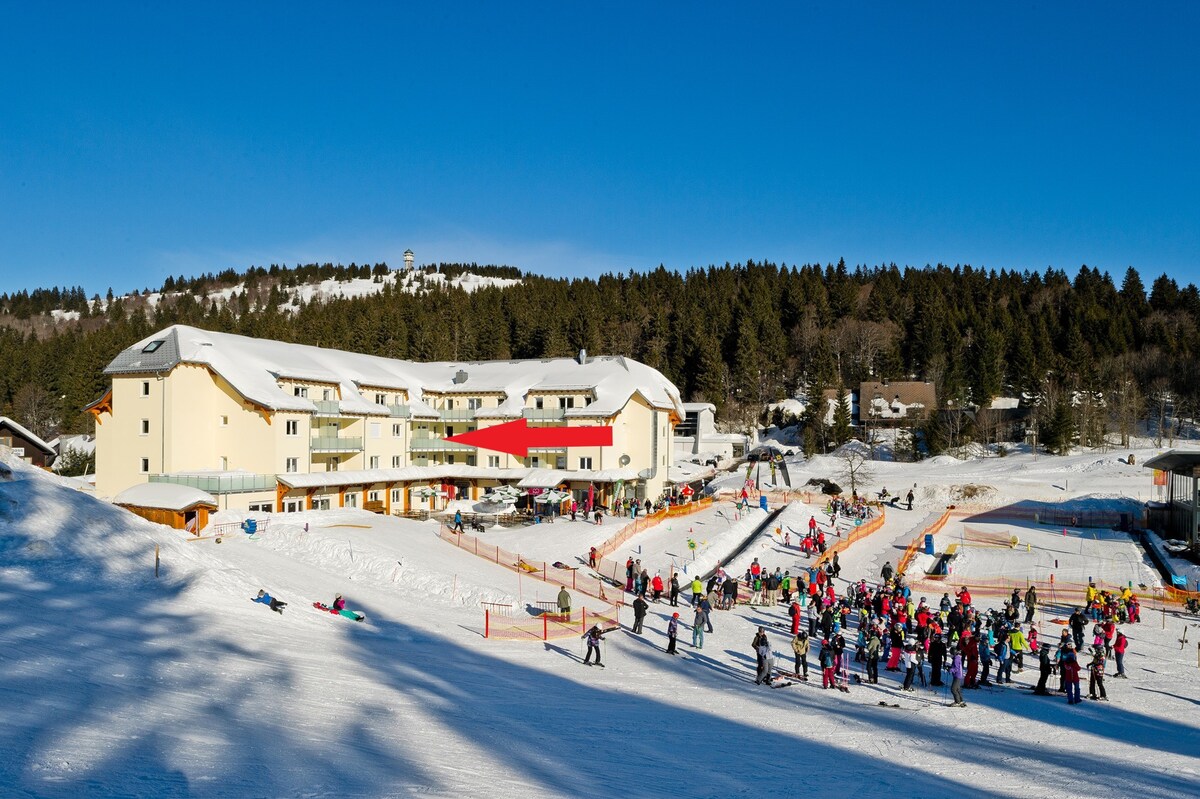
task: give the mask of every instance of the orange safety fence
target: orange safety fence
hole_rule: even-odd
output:
[[[832,559],[834,553],[840,553],[856,542],[872,534],[882,527],[886,519],[886,512],[881,508],[878,515],[850,531],[848,535],[837,540],[817,559],[815,565],[819,567],[824,565],[828,561]]]
[[[497,546],[482,541],[477,537],[462,533],[455,533],[449,526],[441,525],[438,530],[438,537],[460,548],[512,571],[524,574],[533,579],[566,587],[608,602],[622,602],[620,591],[615,600],[608,595],[613,591],[606,591],[604,583],[599,579],[579,572],[578,568],[558,568],[544,561],[538,561],[502,549]]]
[[[607,540],[595,548],[602,557],[613,552],[635,535],[659,523],[664,519],[687,515],[708,509],[714,504],[714,498],[704,498],[694,502],[668,507],[636,519],[623,527]]]
[[[931,593],[948,592],[949,586],[957,590],[964,585],[973,596],[1006,597],[1015,589],[1024,597],[1024,592],[1032,585],[1038,593],[1039,603],[1053,602],[1082,605],[1085,601],[1088,584],[1082,582],[1000,577],[956,579],[952,576],[937,580],[922,577],[910,583],[910,588],[915,595],[925,588]],[[1107,591],[1118,598],[1127,585],[1109,583],[1102,580],[1093,580],[1098,591]],[[1151,596],[1158,597],[1167,592],[1160,586],[1145,589],[1133,585],[1133,594],[1141,599]]]
[[[950,518],[951,510],[947,509],[936,521],[922,530],[907,547],[898,564],[896,571],[897,575],[904,575],[908,567],[924,543],[925,536],[929,534],[935,534],[941,530]]]
[[[544,613],[535,617],[517,617],[492,612],[489,608],[484,608],[484,637],[492,639],[528,641],[542,641],[583,636],[595,624],[606,630],[620,626],[618,605],[612,605],[600,611],[583,608],[568,614]]]

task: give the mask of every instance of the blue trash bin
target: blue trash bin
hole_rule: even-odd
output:
[[[254,519],[246,519],[243,523],[243,529],[247,534],[254,535],[257,531],[257,521]]]
[[[935,555],[934,540],[934,534],[925,534],[925,540],[924,553],[927,555]]]
[[[768,511],[768,503],[766,495],[760,495],[760,508],[764,511]]]

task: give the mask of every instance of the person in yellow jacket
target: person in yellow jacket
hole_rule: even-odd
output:
[[[698,576],[693,579],[691,586],[693,597],[693,607],[697,607],[699,604],[704,594],[704,588],[702,583]]]

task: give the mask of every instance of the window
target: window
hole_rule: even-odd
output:
[[[379,469],[379,456],[371,456],[369,459],[369,469]]]
[[[401,490],[399,489],[393,489],[391,492],[391,502],[396,505],[402,501]]]
[[[326,388],[322,390],[322,401],[331,401],[333,398],[333,393],[331,389]],[[307,396],[306,392],[304,396]]]
[[[468,454],[466,457],[467,465],[472,466],[476,466],[476,456]]]
[[[285,422],[285,433],[289,436],[298,436],[298,420],[289,420]]]
[[[156,352],[165,342],[165,340],[154,340],[147,344],[142,350],[142,352],[147,354]]]
[[[544,400],[541,396],[534,399],[534,405],[535,409],[542,410],[544,405]]]
[[[226,415],[221,415],[219,418],[219,427],[228,427],[229,421],[229,417]]]
[[[143,381],[141,387],[141,396],[146,397],[150,396],[150,381]]]
[[[488,466],[492,468],[500,468],[500,456],[496,455],[497,456],[488,456]]]
[[[450,425],[446,426],[445,437],[449,438],[454,435],[454,427]]]
[[[392,458],[392,468],[401,468],[401,456],[395,454]]]
[[[455,456],[452,454],[448,455],[447,454],[446,462],[447,464],[451,464],[451,465],[455,463]]]
[[[560,455],[555,457],[555,468],[560,469],[567,469],[567,457],[564,455]]]
[[[339,470],[340,461],[340,457],[334,457],[330,458],[327,463],[327,471],[331,472],[335,472]]]
[[[145,436],[149,434],[150,430],[150,421],[147,419],[142,419],[140,423],[140,435]]]
[[[445,409],[450,410],[454,408],[454,398],[447,398],[445,401]]]
[[[150,462],[149,458],[142,458],[140,462],[140,472],[147,475],[150,471]]]
[[[382,424],[378,422],[371,422],[369,425],[369,437],[372,439],[380,439],[381,437]]]
[[[308,391],[307,387],[297,386],[294,389],[294,396],[301,398],[308,398]]]
[[[219,461],[219,469],[222,471],[227,471],[229,467],[229,461],[227,456],[220,456]]]
[[[381,501],[379,491],[370,491],[368,495],[368,501],[373,502],[377,502]]]
[[[248,511],[253,512],[261,512],[268,513],[273,512],[273,506],[269,503],[252,503],[248,505]]]
[[[593,461],[591,457],[580,457],[579,462],[579,468],[589,470],[593,468],[592,465]]]
[[[482,400],[479,398],[469,398],[468,401],[468,408],[471,410],[476,410],[482,408]]]
[[[379,405],[387,405],[387,395],[382,393],[375,393],[375,403]]]
[[[563,397],[558,397],[558,404],[560,409],[564,409],[568,407],[567,398]]]
[[[538,456],[532,456],[529,458],[530,466],[533,468],[538,468],[540,464],[540,460]]]
[[[398,423],[392,425],[392,437],[402,437],[402,425]]]
[[[285,466],[285,471],[288,473],[294,473],[298,472],[298,458],[294,457],[290,457],[286,459]]]
[[[351,492],[346,492],[344,495],[344,507],[356,508],[358,505],[358,498],[357,493]]]

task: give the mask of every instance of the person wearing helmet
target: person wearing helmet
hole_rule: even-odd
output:
[[[339,612],[345,609],[346,605],[346,602],[340,593],[336,595],[335,599],[332,604],[332,607],[334,610]]]
[[[674,612],[667,625],[668,645],[666,651],[669,654],[673,655],[677,654],[676,647],[679,622],[679,612]]]
[[[1074,640],[1069,640],[1066,645],[1066,650],[1062,658],[1061,667],[1063,671],[1068,703],[1073,705],[1081,702],[1080,691],[1080,667],[1076,652],[1076,646]]]
[[[282,615],[284,607],[288,604],[279,600],[266,593],[265,590],[260,589],[256,597],[252,598],[253,602],[261,603],[269,606],[270,609]]]

